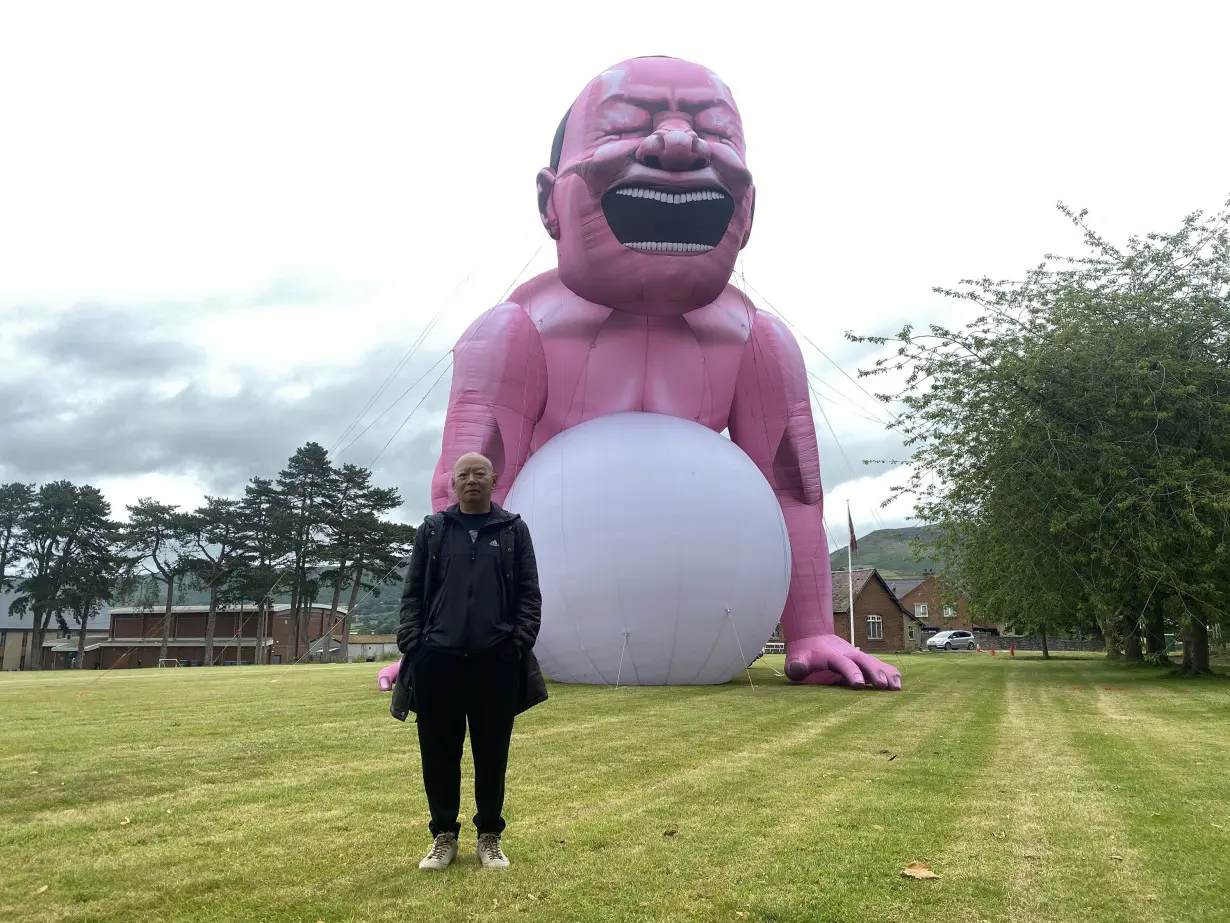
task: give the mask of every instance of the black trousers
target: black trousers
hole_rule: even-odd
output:
[[[411,677],[414,689],[424,784],[431,814],[430,828],[433,837],[445,832],[459,833],[461,764],[468,721],[473,759],[476,811],[473,821],[479,833],[502,833],[506,827],[502,815],[505,797],[505,778],[521,670],[519,652],[510,640],[492,649],[466,656],[431,648],[422,648],[412,656]]]

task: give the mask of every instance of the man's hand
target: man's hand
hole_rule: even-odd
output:
[[[418,641],[407,633],[403,637],[403,633],[399,627],[397,638],[397,647],[404,657],[410,657],[418,648]]]

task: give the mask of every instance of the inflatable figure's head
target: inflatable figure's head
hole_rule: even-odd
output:
[[[739,252],[749,239],[754,207],[753,181],[746,165],[741,119],[728,87],[707,68],[672,57],[636,58],[612,67],[591,81],[564,117],[553,145],[551,166],[538,174],[538,205],[544,226],[557,242],[559,274],[566,287],[587,300],[635,313],[663,316],[682,314],[716,300],[728,282]]]

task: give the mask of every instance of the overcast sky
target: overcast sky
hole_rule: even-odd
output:
[[[817,416],[830,522],[844,544],[843,504],[850,499],[858,533],[906,521],[906,505],[878,509],[902,472],[861,466],[862,458],[901,458],[899,442],[869,418],[885,414],[846,377],[872,359],[841,332],[892,333],[905,322],[959,321],[960,315],[929,291],[971,275],[1014,276],[1050,250],[1075,251],[1080,241],[1053,208],[1058,200],[1090,209],[1093,225],[1112,238],[1174,227],[1188,210],[1216,208],[1230,193],[1225,37],[1230,34],[1230,3],[1040,3],[908,4],[737,4],[670,5],[335,3],[40,3],[0,3],[0,481],[69,478],[101,486],[118,512],[141,495],[194,507],[206,493],[235,494],[252,474],[272,475],[308,439],[332,448],[427,327],[437,323],[359,424],[362,429],[426,372],[430,374],[347,448],[341,460],[372,463],[379,483],[401,487],[407,520],[429,512],[429,477],[438,452],[448,380],[439,361],[468,323],[519,281],[554,265],[554,250],[535,213],[534,183],[561,115],[590,77],[627,56],[668,53],[708,65],[730,84],[743,115],[758,196],[755,228],[741,265],[757,302],[768,301],[832,359],[801,343],[837,439]]]

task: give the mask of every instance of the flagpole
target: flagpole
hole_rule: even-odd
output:
[[[847,501],[848,523],[850,523],[850,534],[847,547],[848,557],[849,623],[851,645],[855,647],[854,614],[854,600],[852,566],[852,547],[854,543],[854,535],[852,525],[852,519],[849,507],[849,501]]]

